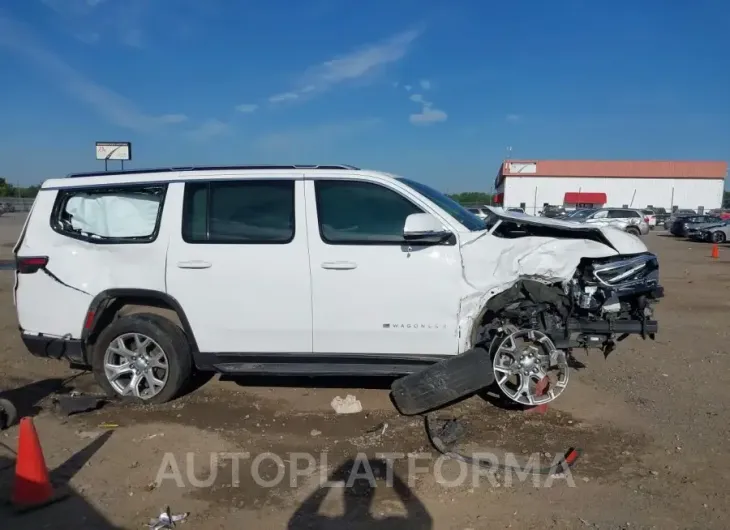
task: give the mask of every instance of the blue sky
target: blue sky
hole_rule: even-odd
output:
[[[612,0],[516,0],[512,2],[409,0],[247,0],[5,0],[0,3],[0,176],[25,185],[70,172],[104,168],[94,157],[94,141],[132,141],[134,159],[130,166],[257,163],[345,163],[400,173],[448,191],[487,190],[510,146],[513,158],[652,159],[730,159],[730,3],[725,0]]]

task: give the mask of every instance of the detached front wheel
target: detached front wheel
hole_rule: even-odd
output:
[[[108,395],[113,396],[140,400],[146,403],[163,403],[175,398],[187,383],[192,373],[192,359],[189,342],[181,329],[169,320],[158,315],[145,313],[126,316],[116,320],[100,334],[95,346],[92,361],[93,372],[98,383]]]

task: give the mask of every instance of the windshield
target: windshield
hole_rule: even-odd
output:
[[[486,222],[465,208],[457,202],[440,192],[430,187],[400,176],[397,180],[413,189],[430,200],[457,220],[471,231],[481,231],[487,229]]]
[[[586,209],[582,209],[584,210],[577,210],[569,215],[569,217],[573,219],[582,218],[586,218],[596,210]]]

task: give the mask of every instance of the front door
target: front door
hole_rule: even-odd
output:
[[[388,354],[455,354],[458,350],[457,319],[462,272],[458,243],[415,247],[404,242],[403,229],[407,215],[425,212],[424,206],[400,191],[381,183],[363,180],[345,180],[316,179],[306,181],[307,209],[313,301],[313,349],[315,353]]]
[[[182,209],[182,229],[171,234],[167,265],[167,290],[181,305],[190,323],[200,351],[216,353],[261,352],[288,352],[311,353],[311,297],[306,225],[303,203],[304,191],[301,177],[267,176],[262,179],[194,181],[185,182],[183,195],[182,185],[175,185],[177,207]]]

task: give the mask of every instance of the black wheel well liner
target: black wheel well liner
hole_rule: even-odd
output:
[[[81,335],[81,339],[84,344],[92,343],[99,334],[108,324],[121,307],[128,305],[145,305],[174,310],[179,319],[182,329],[190,343],[191,351],[195,353],[199,352],[192,328],[182,307],[178,301],[170,295],[161,291],[148,289],[128,288],[114,288],[102,291],[95,296],[89,306],[86,318],[91,318],[91,323],[85,322]]]
[[[480,328],[484,323],[486,316],[490,313],[497,313],[508,304],[522,300],[529,300],[536,303],[550,303],[566,319],[572,309],[569,297],[559,288],[554,285],[549,285],[539,281],[525,278],[519,280],[505,290],[498,293],[487,300],[474,321],[471,332],[471,347],[474,347]]]

